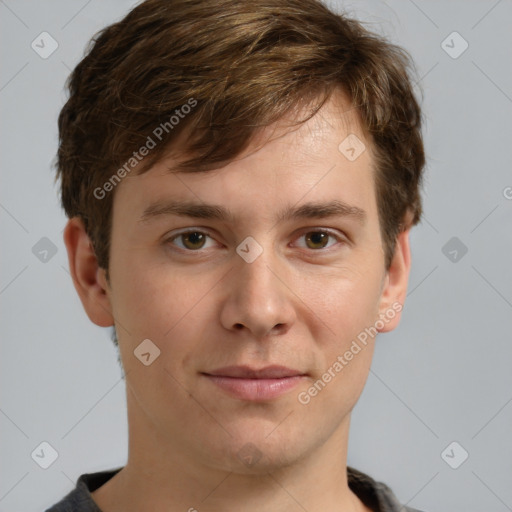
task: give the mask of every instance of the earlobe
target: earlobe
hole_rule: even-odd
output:
[[[409,240],[410,227],[400,233],[397,238],[393,258],[389,269],[386,276],[381,298],[379,313],[384,325],[378,332],[387,332],[396,328],[399,323],[402,309],[406,298],[408,281],[411,264],[411,260]]]
[[[114,321],[108,291],[108,287],[105,277],[105,270],[100,268],[91,242],[85,230],[84,224],[80,218],[74,217],[68,221],[63,235],[68,255],[69,266],[74,285],[86,312],[90,320],[98,326],[107,327],[114,325]]]

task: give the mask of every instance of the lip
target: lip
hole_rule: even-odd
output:
[[[203,373],[213,376],[228,377],[246,379],[275,379],[305,375],[301,371],[277,365],[273,365],[261,368],[262,369],[256,369],[246,365],[239,366],[229,366]]]
[[[228,394],[242,400],[255,401],[264,401],[279,397],[297,386],[306,376],[303,372],[282,366],[273,365],[258,369],[252,368],[248,366],[230,366],[202,373],[207,379]]]

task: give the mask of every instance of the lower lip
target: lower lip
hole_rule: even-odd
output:
[[[294,388],[305,377],[301,375],[281,378],[262,379],[239,378],[209,375],[204,374],[208,379],[216,385],[231,395],[242,400],[261,401],[279,397]]]

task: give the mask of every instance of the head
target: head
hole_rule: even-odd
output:
[[[137,6],[125,18],[99,33],[69,79],[70,96],[59,117],[58,175],[62,185],[62,203],[70,220],[65,233],[74,283],[91,320],[101,326],[115,325],[133,411],[159,434],[178,437],[192,454],[209,454],[211,465],[232,464],[230,457],[249,442],[260,447],[270,465],[315,449],[346,420],[365,383],[373,349],[373,330],[384,332],[397,326],[405,296],[410,260],[407,234],[421,216],[420,184],[424,162],[420,110],[408,75],[412,64],[404,50],[365,30],[359,22],[334,13],[315,0],[215,1],[149,0]],[[210,370],[231,365],[265,366],[274,363],[302,371],[303,379],[293,393],[264,402],[244,402],[219,391],[206,376]],[[160,356],[146,367],[133,353],[145,338],[160,350]],[[184,217],[177,203],[197,203],[193,217]],[[293,419],[266,437],[287,411],[294,411]],[[190,401],[188,393],[210,406],[210,416]],[[301,438],[305,447],[300,454],[286,449]],[[326,386],[321,392],[307,391],[320,379]],[[300,215],[286,216],[288,209],[303,207]],[[353,351],[345,366],[337,357]],[[330,246],[323,226],[330,226]],[[211,418],[221,418],[222,428]],[[352,343],[359,339],[359,352]]]

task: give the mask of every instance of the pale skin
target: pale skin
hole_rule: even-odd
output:
[[[308,390],[349,347],[358,334],[379,321],[396,304],[404,304],[410,267],[409,227],[399,235],[390,268],[386,269],[376,201],[370,146],[344,96],[335,94],[317,115],[299,127],[282,131],[279,123],[262,133],[280,135],[261,147],[255,145],[220,170],[194,174],[168,172],[177,156],[165,158],[144,174],[127,176],[115,189],[108,280],[98,264],[80,219],[69,220],[64,235],[73,281],[91,322],[104,327],[115,325],[126,376],[129,435],[129,452],[126,467],[92,495],[103,512],[160,511],[200,511],[289,512],[370,511],[348,487],[346,469],[350,414],[362,391],[370,369],[375,339],[371,339],[308,404],[299,403],[298,394]],[[300,370],[305,376],[293,389],[276,398],[255,402],[234,398],[205,378],[202,372],[231,365],[247,365],[259,368],[274,364]],[[193,218],[161,213],[141,222],[143,211],[153,202],[175,200],[214,204],[231,210],[234,219]],[[290,219],[276,223],[276,213],[311,202],[324,203],[336,200],[364,211],[364,217],[351,215]],[[349,161],[337,148],[350,132],[356,134],[368,148],[354,161]],[[162,352],[153,363],[145,367],[133,353],[144,339],[150,339]],[[250,235],[264,251],[251,263],[246,262],[235,250]],[[250,466],[243,463],[239,451],[250,443],[258,448],[259,460]],[[379,332],[391,331],[399,324],[400,311],[380,325]],[[189,229],[204,235],[201,239],[176,236]],[[319,238],[318,231],[329,231],[329,237]]]

